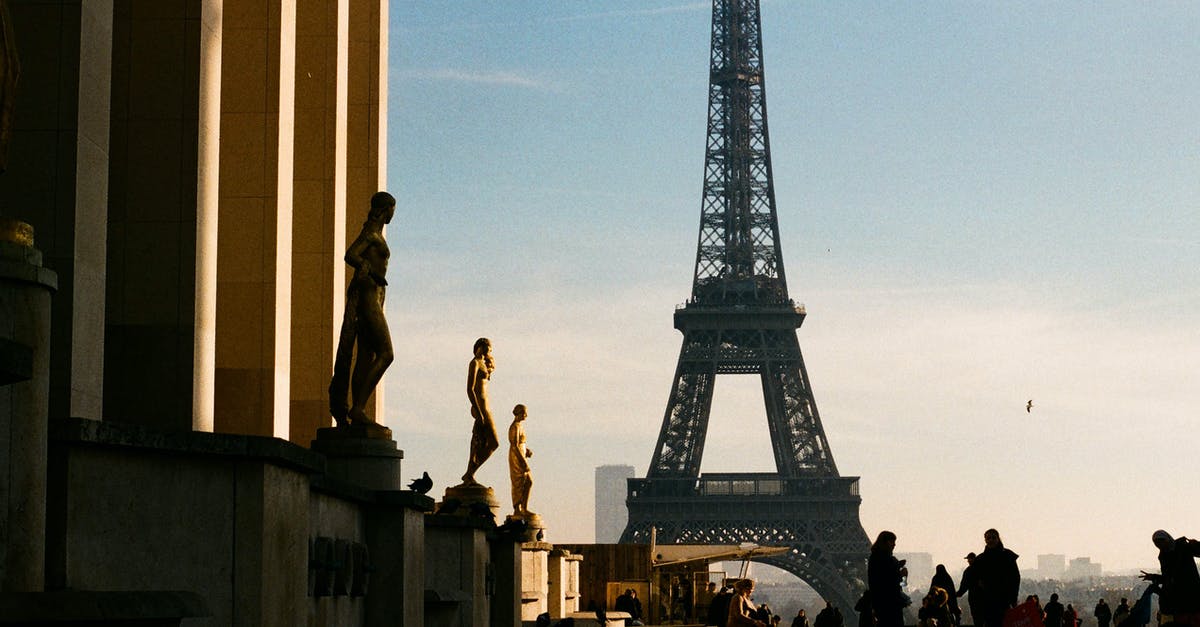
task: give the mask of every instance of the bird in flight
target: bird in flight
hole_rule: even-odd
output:
[[[1031,413],[1031,409],[1033,406],[1033,402],[1034,401],[1030,400],[1027,402],[1026,409],[1027,413]]]

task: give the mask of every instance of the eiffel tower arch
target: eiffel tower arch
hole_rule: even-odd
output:
[[[700,228],[691,298],[674,313],[674,327],[683,333],[683,342],[658,441],[646,478],[628,482],[629,521],[620,542],[649,543],[652,527],[662,544],[736,544],[744,542],[790,547],[790,552],[761,560],[797,575],[848,615],[864,587],[869,541],[859,519],[858,477],[839,476],[818,412],[796,334],[807,313],[788,296],[773,187],[762,60],[761,23],[758,0],[713,0],[708,125]],[[717,375],[759,375],[776,469],[776,473],[699,473]]]

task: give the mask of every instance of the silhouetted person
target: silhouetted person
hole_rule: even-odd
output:
[[[793,619],[790,627],[809,627],[809,622],[804,609],[799,609],[797,615]]]
[[[867,588],[863,593],[859,600],[855,604],[854,608],[859,614],[859,627],[874,627],[875,621],[873,610],[871,603],[871,591]]]
[[[1003,620],[1005,612],[1016,605],[1020,583],[1020,575],[1017,563],[1018,555],[1004,546],[997,530],[989,529],[984,533],[985,549],[977,557],[973,565],[978,582],[977,592],[981,592],[983,597],[977,602],[983,617],[976,615],[976,624],[982,623],[984,627],[1003,627]]]
[[[1161,572],[1158,574],[1142,572],[1142,578],[1151,582],[1153,588],[1159,595],[1159,608],[1164,617],[1164,624],[1177,623],[1193,625],[1200,625],[1200,574],[1197,570],[1195,558],[1200,556],[1200,542],[1183,537],[1174,540],[1167,531],[1159,530],[1152,535],[1152,541],[1159,550],[1158,556]]]
[[[728,620],[729,607],[733,596],[731,587],[725,584],[714,597],[709,609],[709,614],[707,624],[719,627],[726,627]]]
[[[907,598],[902,591],[901,580],[907,576],[907,570],[904,566],[904,562],[896,559],[893,554],[896,544],[896,536],[892,531],[880,531],[871,549],[868,564],[868,588],[871,592],[871,604],[878,627],[903,627],[903,609],[906,605]]]
[[[813,627],[835,627],[834,609],[831,603],[827,601],[825,607],[816,616],[813,623]]]
[[[1113,627],[1118,627],[1129,617],[1131,610],[1127,598],[1121,598],[1121,599],[1114,613],[1113,620]]]
[[[1078,614],[1072,604],[1067,604],[1063,617],[1063,622],[1066,627],[1079,627],[1079,621]]]
[[[636,592],[632,588],[628,588],[623,594],[619,596],[614,604],[614,610],[628,613],[631,617],[625,621],[625,625],[642,625],[641,618],[641,602],[637,599]]]
[[[1053,593],[1049,601],[1043,609],[1043,622],[1046,627],[1063,627],[1064,607],[1059,601],[1059,594]]]
[[[951,616],[951,621],[955,624],[960,623],[961,611],[957,601],[956,586],[951,576],[943,564],[938,564],[936,568],[930,584],[930,589],[937,587],[947,592],[948,597],[947,604],[947,608]]]
[[[972,624],[978,626],[982,624],[982,609],[979,602],[984,594],[978,590],[978,580],[974,564],[977,557],[976,553],[970,551],[965,557],[968,563],[962,574],[958,590],[955,594],[956,598],[967,594],[967,603],[970,611]]]
[[[1094,609],[1093,614],[1096,618],[1098,623],[1098,627],[1109,627],[1109,624],[1112,618],[1112,612],[1105,600],[1102,597],[1098,602]]]

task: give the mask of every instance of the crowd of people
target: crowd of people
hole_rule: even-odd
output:
[[[939,564],[915,613],[919,627],[958,627],[963,624],[963,609],[958,600],[964,598],[973,624],[979,627],[1081,627],[1084,610],[1062,602],[1055,592],[1044,605],[1037,594],[1027,595],[1023,602],[1018,602],[1021,583],[1016,553],[1005,547],[998,530],[989,528],[984,534],[984,547],[980,553],[970,552],[965,557],[968,563],[957,586],[944,565]],[[1157,623],[1160,627],[1200,627],[1200,576],[1194,559],[1200,556],[1200,541],[1175,537],[1159,529],[1151,538],[1159,553],[1160,573],[1141,573],[1150,586],[1132,605],[1123,597],[1114,609],[1102,597],[1091,611],[1100,627],[1145,627],[1151,623],[1151,595],[1159,596]],[[908,573],[905,562],[894,556],[897,540],[895,532],[881,531],[871,547],[867,571],[867,589],[853,609],[859,613],[858,627],[904,627],[905,609],[914,603],[905,590]],[[783,625],[783,618],[764,604],[755,605],[752,595],[755,583],[752,579],[735,579],[718,590],[713,583],[700,593],[707,610],[707,625],[719,627],[775,627]],[[841,610],[828,602],[810,624],[803,608],[791,619],[790,627],[845,627]],[[629,625],[641,625],[641,604],[631,588],[617,600],[615,609],[630,613]]]
[[[1082,620],[1081,612],[1071,604],[1063,605],[1055,592],[1044,606],[1037,595],[1029,595],[1019,607],[1020,574],[1017,565],[1018,555],[1005,547],[997,530],[989,528],[984,534],[984,550],[978,554],[971,552],[966,557],[968,564],[957,587],[943,565],[939,564],[917,613],[919,627],[958,627],[962,622],[962,611],[956,599],[965,596],[974,624],[984,627],[1011,627],[1018,624],[1048,627],[1080,627]],[[1159,550],[1160,573],[1142,573],[1142,578],[1152,584],[1132,607],[1124,597],[1114,612],[1102,598],[1092,611],[1100,627],[1143,627],[1150,623],[1150,596],[1156,594],[1159,598],[1158,626],[1200,627],[1200,577],[1194,559],[1200,556],[1200,541],[1174,537],[1161,529],[1153,534],[1152,541]],[[860,627],[902,627],[905,608],[913,603],[903,589],[908,574],[904,561],[894,557],[897,538],[892,531],[882,531],[872,545],[868,565],[868,589],[855,608],[861,614]]]

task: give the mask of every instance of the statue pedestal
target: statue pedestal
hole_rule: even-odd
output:
[[[477,483],[471,484],[461,484],[446,489],[438,511],[465,517],[486,517],[484,509],[490,510],[490,516],[493,523],[500,510],[500,504],[491,488]]]
[[[545,526],[540,516],[535,513],[527,513],[523,515],[508,515],[505,519],[506,522],[515,521],[524,521],[527,525],[519,540],[521,542],[530,542],[541,541],[544,534]]]
[[[398,449],[395,441],[391,439],[391,430],[374,422],[337,427],[318,429],[317,438],[311,442],[311,449],[326,456],[328,474],[337,479],[370,490],[405,490],[401,473],[401,462],[404,452]]]

